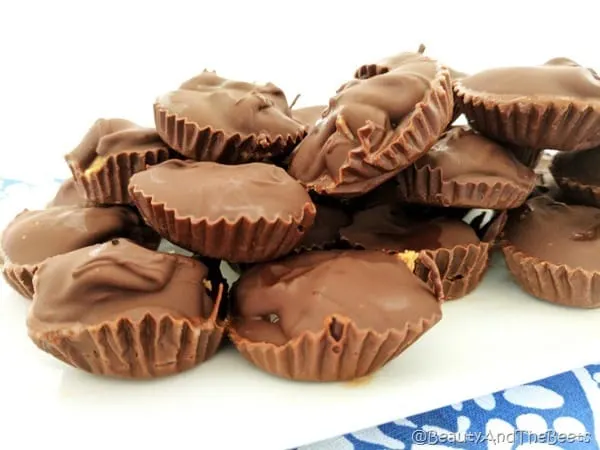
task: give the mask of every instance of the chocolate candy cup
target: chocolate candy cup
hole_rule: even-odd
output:
[[[152,378],[174,374],[191,368],[211,357],[218,349],[223,338],[226,322],[219,319],[218,314],[224,288],[208,279],[208,269],[200,262],[183,256],[160,253],[144,249],[126,240],[116,240],[107,243],[77,250],[71,253],[51,258],[42,264],[34,279],[36,292],[27,323],[30,337],[37,346],[65,363],[93,374],[126,378]]]
[[[355,248],[370,250],[379,250],[391,254],[407,251],[421,251],[427,254],[435,263],[442,279],[445,300],[454,300],[463,297],[471,292],[478,286],[486,272],[489,264],[490,249],[504,225],[505,215],[499,215],[486,227],[487,231],[481,240],[474,229],[460,219],[440,216],[435,217],[420,217],[407,214],[401,208],[398,212],[389,204],[383,204],[355,213],[352,225],[340,230],[342,240]],[[428,281],[429,268],[421,264],[416,264],[414,273],[424,281]]]
[[[313,223],[316,212],[315,207],[306,191],[282,169],[272,165],[260,163],[252,163],[240,165],[224,165],[216,163],[171,160],[131,177],[130,192],[140,212],[148,224],[168,240],[184,248],[207,257],[234,262],[256,262],[274,259],[290,252],[297,246]]]
[[[537,149],[530,149],[512,146],[507,146],[507,149],[509,149],[519,162],[520,162],[528,168],[535,169],[541,160],[544,150]]]
[[[234,288],[235,311],[230,330],[232,342],[244,357],[260,368],[274,375],[295,380],[320,381],[334,381],[349,380],[369,375],[397,356],[441,319],[441,284],[434,263],[424,255],[403,255],[408,261],[378,252],[363,252],[350,250],[306,253],[263,265],[256,266],[244,273]],[[431,268],[431,277],[436,280],[435,292],[411,273],[406,264],[413,264],[416,257]]]
[[[390,179],[401,170],[409,165],[430,148],[447,126],[451,118],[453,101],[449,71],[421,54],[416,54],[398,67],[386,73],[362,80],[355,79],[342,86],[330,101],[330,105],[322,120],[312,128],[308,135],[293,152],[288,172],[310,189],[320,194],[344,197],[353,197],[365,194]]]
[[[3,261],[2,270],[5,277],[11,286],[26,298],[32,298],[33,294],[32,278],[41,262],[48,258],[117,237],[128,237],[152,248],[157,248],[160,238],[154,232],[145,226],[135,212],[125,207],[93,207],[83,208],[76,206],[60,206],[38,211],[26,210],[19,214],[8,225],[1,236],[0,255]]]
[[[426,48],[424,45],[420,45],[417,53],[405,52],[386,58],[378,62],[370,64],[365,64],[359,67],[355,72],[354,76],[358,79],[366,79],[389,72],[407,62],[415,59],[418,54],[424,54]],[[449,71],[452,82],[454,82],[467,76],[465,73],[447,67]],[[453,123],[462,113],[459,103],[455,101],[454,104],[453,114],[450,123]]]
[[[600,308],[600,261],[597,256],[600,248],[600,209],[585,206],[569,205],[555,201],[548,197],[540,196],[529,200],[520,215],[511,217],[504,232],[504,253],[508,268],[521,287],[531,295],[550,302],[568,306],[584,308]]]
[[[526,148],[536,149],[577,150],[600,146],[600,78],[592,71],[564,58],[558,58],[536,67],[519,67],[488,70],[460,80],[455,85],[456,96],[471,126],[483,134],[499,141]]]
[[[453,127],[442,136],[432,149],[412,166],[397,175],[399,200],[411,203],[469,208],[509,209],[518,207],[523,204],[535,185],[535,173],[517,161],[511,153],[503,147],[465,127]]]
[[[162,139],[171,147],[186,157],[200,161],[211,161],[223,163],[239,163],[253,161],[264,161],[281,158],[290,153],[306,134],[306,126],[292,118],[291,112],[283,91],[272,83],[261,85],[224,79],[213,72],[205,72],[185,82],[176,90],[159,97],[154,105],[154,114],[156,127]]]
[[[144,170],[149,166],[168,160],[171,154],[154,129],[143,128],[127,120],[121,119],[99,119],[92,126],[76,149],[64,157],[71,170],[77,187],[89,201],[99,204],[127,204],[131,202],[128,191],[128,182],[133,174]]]
[[[567,199],[571,202],[591,206],[600,207],[600,177],[598,173],[600,166],[600,147],[596,148],[566,153],[558,153],[553,159],[550,170],[565,199]]]

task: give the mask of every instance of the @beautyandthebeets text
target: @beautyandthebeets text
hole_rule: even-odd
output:
[[[528,431],[517,430],[510,433],[478,432],[441,433],[436,431],[426,430],[415,430],[412,434],[412,440],[414,444],[425,444],[432,445],[456,443],[459,444],[479,444],[488,443],[499,444],[503,443],[516,444],[533,444],[537,443],[550,445],[576,443],[591,443],[592,437],[590,433],[560,433],[550,430],[543,433],[532,433]]]

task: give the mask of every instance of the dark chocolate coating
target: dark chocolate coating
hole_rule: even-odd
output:
[[[312,227],[307,231],[298,247],[300,249],[311,249],[315,248],[322,249],[334,244],[338,242],[339,238],[339,230],[344,227],[350,224],[351,220],[350,216],[343,209],[326,205],[316,204],[316,216]]]
[[[526,67],[514,67],[490,69],[462,79],[460,83],[465,90],[499,96],[507,100],[516,100],[522,97],[530,101],[549,97],[582,100],[600,101],[600,80],[592,70],[582,67],[573,61],[565,58],[555,58],[540,66]]]
[[[84,248],[46,260],[39,268],[34,278],[35,294],[28,322],[35,332],[74,326],[89,326],[119,319],[141,320],[147,314],[158,318],[165,315],[197,321],[208,318],[213,310],[214,303],[205,286],[208,270],[206,266],[195,259],[148,250],[125,239],[117,239],[101,244]]]
[[[415,165],[418,169],[427,166],[433,169],[441,168],[443,181],[453,181],[458,183],[473,182],[483,182],[492,185],[496,183],[513,183],[527,190],[531,189],[535,177],[535,173],[517,160],[508,149],[466,127],[451,127],[425,155],[417,160]]]
[[[238,335],[253,342],[264,342],[281,345],[308,332],[318,333],[323,330],[329,319],[344,317],[350,319],[359,328],[381,333],[394,329],[403,330],[408,322],[413,324],[440,314],[440,305],[432,290],[409,270],[405,263],[396,257],[379,252],[352,251],[309,252],[252,268],[242,276],[234,288],[235,313],[234,328]],[[335,327],[332,326],[331,333],[337,339]]]
[[[325,105],[318,105],[314,106],[300,108],[292,109],[291,113],[293,118],[304,124],[309,128],[315,125],[317,121],[323,117],[323,114],[328,107]]]
[[[73,178],[69,178],[62,183],[54,197],[53,200],[48,203],[47,207],[64,206],[89,206],[90,203],[85,196],[80,193],[76,188],[75,182]]]
[[[400,211],[395,211],[388,205],[380,205],[355,213],[352,224],[340,230],[341,237],[352,245],[369,250],[381,250],[397,252],[408,250],[434,250],[442,248],[449,249],[458,245],[466,246],[470,244],[478,245],[480,241],[472,227],[461,220],[443,217],[426,220],[419,220]]]
[[[147,195],[152,195],[154,203],[164,203],[166,207],[174,209],[178,217],[190,217],[206,219],[211,222],[224,219],[233,223],[244,218],[252,222],[264,219],[271,221],[278,220],[288,220],[301,217],[306,204],[312,204],[309,196],[302,186],[282,169],[273,165],[262,163],[253,163],[238,165],[224,165],[212,162],[202,162],[170,160],[133,176],[129,185]]]
[[[157,99],[157,106],[197,124],[201,128],[209,128],[222,131],[228,135],[238,134],[244,137],[251,135],[273,138],[280,136],[298,135],[305,125],[293,118],[285,95],[280,88],[271,83],[264,85],[225,79],[213,72],[205,71],[199,75],[185,82],[176,90],[165,94]]]
[[[367,79],[355,79],[342,86],[338,91],[337,95],[330,99],[329,106],[322,120],[311,130],[307,136],[294,151],[289,169],[290,174],[305,184],[315,183],[324,178],[340,183],[340,169],[347,163],[351,151],[361,147],[374,154],[392,141],[395,129],[425,96],[438,72],[436,62],[421,55],[416,55],[406,63],[387,73]],[[352,192],[353,179],[344,180],[347,192]],[[382,183],[385,179],[379,181],[375,180],[369,190]]]
[[[600,147],[595,148],[570,152],[561,152],[555,155],[552,164],[552,172],[555,177],[565,178],[584,185],[600,187]]]
[[[511,217],[505,229],[504,237],[508,243],[515,246],[517,250],[529,256],[558,265],[564,265],[570,268],[580,268],[587,271],[600,271],[600,209],[586,206],[569,205],[555,201],[546,196],[540,196],[529,200],[521,215]]]
[[[91,207],[83,208],[75,206],[61,206],[44,210],[34,211],[26,210],[18,215],[4,230],[1,240],[1,249],[7,262],[19,265],[32,265],[37,264],[52,256],[63,254],[117,237],[143,237],[145,227],[137,215],[130,209],[123,207]]]
[[[124,119],[98,119],[92,126],[86,134],[79,145],[70,153],[65,156],[68,163],[74,165],[80,170],[90,169],[97,161],[103,162],[100,158],[123,153],[142,153],[156,149],[162,149],[167,148],[155,130],[143,127]],[[143,170],[143,167],[138,169]]]

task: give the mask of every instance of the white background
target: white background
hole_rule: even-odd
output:
[[[599,2],[475,1],[462,2],[388,1],[198,1],[128,2],[121,0],[74,1],[0,1],[0,176],[40,181],[69,174],[61,156],[70,151],[98,117],[123,117],[151,126],[153,98],[206,68],[215,69],[224,77],[273,82],[283,87],[290,99],[300,92],[300,105],[324,103],[339,85],[351,77],[356,66],[397,52],[413,50],[424,42],[428,54],[462,71],[475,71],[496,65],[538,64],[557,56],[568,56],[587,66],[600,68]],[[12,296],[9,303],[2,298],[0,372],[0,413],[12,415],[12,421],[0,423],[0,448],[31,448],[28,444],[52,448],[59,443],[64,448],[121,448],[110,440],[110,423],[120,419],[125,441],[148,449],[177,440],[184,448],[219,448],[213,444],[203,446],[202,418],[217,412],[258,435],[275,431],[256,429],[251,420],[265,403],[261,399],[289,406],[289,384],[264,378],[257,371],[246,377],[241,359],[222,357],[210,369],[230,368],[223,380],[234,379],[234,394],[222,393],[205,378],[191,381],[189,376],[159,384],[160,392],[147,385],[103,384],[75,371],[69,371],[35,351],[24,336],[24,324],[13,319],[24,316],[25,306]],[[298,429],[311,422],[315,438],[328,437],[330,423],[334,434],[374,423],[363,422],[357,411],[375,421],[391,420],[391,415],[416,412],[411,407],[436,407],[442,397],[432,392],[438,379],[451,402],[525,381],[597,359],[590,349],[597,349],[597,318],[573,310],[566,336],[581,339],[574,347],[555,332],[566,316],[546,304],[528,303],[521,316],[509,314],[492,328],[484,324],[486,318],[499,318],[505,304],[499,297],[479,310],[464,302],[448,312],[457,319],[440,325],[437,340],[431,333],[429,358],[409,354],[382,373],[383,382],[360,390],[292,385],[304,409],[292,414],[284,409],[271,411],[279,421],[280,442],[294,433],[283,428],[292,418],[296,438],[313,436]],[[395,386],[395,370],[412,376],[416,382],[391,396],[386,388]],[[454,336],[464,346],[441,352],[447,360],[431,358],[439,342],[448,342],[447,336]],[[468,356],[474,342],[486,347],[477,354],[490,356],[484,364]],[[247,382],[255,403],[238,405],[231,396],[243,396]],[[110,409],[119,402],[129,405],[117,420]],[[243,440],[232,423],[228,442]],[[23,437],[21,445],[8,444],[1,436]],[[65,420],[64,401],[78,405]],[[505,273],[491,282],[513,286]],[[201,401],[215,401],[219,408],[206,410]],[[422,398],[403,397],[404,392],[418,391]],[[549,317],[543,325],[536,321],[541,311]],[[541,331],[530,333],[527,327],[534,321]],[[353,408],[357,403],[388,408]],[[185,424],[170,435],[173,423]],[[512,293],[509,299],[518,303],[520,293]],[[544,350],[565,359],[547,358]],[[135,404],[148,413],[137,416]],[[168,426],[162,417],[166,414],[172,419]],[[199,445],[185,445],[194,437]],[[529,353],[517,351],[527,345]],[[193,402],[195,415],[188,415]],[[448,369],[457,370],[453,379]]]
[[[0,0],[0,110],[1,152],[0,175],[32,176],[30,165],[37,162],[44,172],[33,172],[35,177],[68,174],[61,157],[73,148],[96,118],[119,116],[152,126],[152,104],[155,97],[208,67],[227,77],[272,82],[281,85],[290,100],[298,93],[302,94],[300,104],[324,103],[340,84],[350,78],[357,65],[397,52],[416,49],[421,42],[427,45],[427,53],[462,71],[474,71],[495,65],[541,63],[554,56],[568,56],[590,67],[600,67],[598,1],[437,1],[333,1],[325,0],[283,1],[179,1],[175,0],[145,1],[107,0],[86,1]],[[7,164],[7,157],[19,164]]]

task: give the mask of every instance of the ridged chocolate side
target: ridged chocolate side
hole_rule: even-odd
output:
[[[234,328],[230,329],[230,337],[239,352],[249,361],[258,367],[274,375],[300,381],[342,381],[356,379],[375,372],[401,353],[441,319],[441,314],[426,318],[416,323],[409,323],[403,330],[391,330],[382,334],[369,330],[357,328],[352,321],[344,317],[335,317],[335,322],[343,328],[340,340],[334,339],[327,328],[318,333],[307,332],[282,346],[266,343],[255,343],[236,335]]]
[[[158,318],[147,315],[138,321],[118,320],[101,324],[97,326],[79,327],[48,332],[33,332],[30,327],[29,336],[39,348],[72,366],[94,374],[114,377],[131,378],[151,378],[175,374],[191,368],[212,357],[220,346],[224,333],[224,324],[219,324],[212,320],[197,324],[189,321],[165,316]]]
[[[398,184],[398,199],[407,202],[431,205],[473,208],[510,209],[521,206],[525,201],[535,186],[535,179],[532,179],[530,189],[524,189],[517,185],[510,182],[490,184],[483,182],[467,182],[461,183],[454,181],[443,181],[443,171],[439,168],[432,169],[429,165],[418,169],[412,166],[398,174],[397,178]]]
[[[554,175],[554,178],[562,193],[564,198],[572,203],[597,207],[600,207],[600,187],[598,186],[585,185],[570,179]]]
[[[301,241],[305,231],[312,225],[316,212],[313,203],[306,204],[299,219],[289,221],[279,220],[269,221],[262,219],[254,223],[243,217],[234,223],[224,219],[214,222],[206,220],[195,220],[189,217],[177,217],[176,211],[166,208],[164,204],[154,203],[152,197],[146,196],[132,186],[130,190],[131,196],[145,221],[166,239],[184,248],[205,256],[230,262],[249,263],[271,260],[291,252]]]
[[[537,105],[516,100],[497,100],[491,95],[469,91],[462,87],[460,83],[455,84],[456,97],[471,126],[485,135],[499,141],[533,149],[555,149],[564,151],[586,149],[600,145],[600,104],[591,105],[584,102],[568,101],[540,101]]]
[[[15,290],[24,297],[31,300],[33,297],[34,292],[33,281],[33,277],[37,269],[37,265],[17,265],[9,262],[5,262],[2,267],[2,272],[7,283]]]
[[[426,95],[396,129],[392,141],[375,152],[361,144],[355,149],[349,152],[346,162],[339,168],[339,183],[332,179],[326,180],[320,179],[316,182],[307,184],[307,188],[320,193],[326,193],[330,195],[342,195],[346,194],[343,183],[347,178],[361,180],[365,185],[372,184],[376,179],[379,185],[396,175],[399,171],[410,165],[424,153],[430,149],[450,123],[454,104],[451,79],[448,70],[438,65],[438,73]],[[350,187],[354,192],[361,181],[354,181]]]
[[[454,300],[463,297],[471,292],[478,286],[487,270],[489,263],[489,255],[490,243],[483,242],[478,245],[470,244],[466,246],[460,245],[447,249],[445,248],[434,250],[425,250],[435,262],[442,278],[443,290],[446,300]],[[424,281],[429,283],[433,287],[428,276],[429,270],[417,261],[415,268],[415,274]]]
[[[281,136],[259,136],[255,135],[243,136],[238,134],[228,135],[222,131],[208,127],[202,128],[197,124],[175,114],[155,104],[154,113],[156,128],[161,138],[170,147],[189,158],[200,161],[211,161],[223,163],[235,163],[268,161],[274,158],[282,158],[290,153],[306,134],[306,129],[295,135]]]
[[[509,270],[524,291],[540,299],[550,302],[572,307],[585,308],[600,308],[600,272],[590,272],[577,268],[571,268],[564,265],[556,265],[525,254],[519,251],[513,245],[506,245],[503,249],[506,262]]]
[[[136,173],[145,170],[147,166],[156,165],[169,159],[169,151],[163,147],[142,153],[123,153],[115,155],[109,155],[103,163],[102,167],[97,170],[88,173],[73,164],[69,164],[76,185],[84,194],[87,199],[98,204],[130,204],[131,200],[128,190],[129,179]]]

